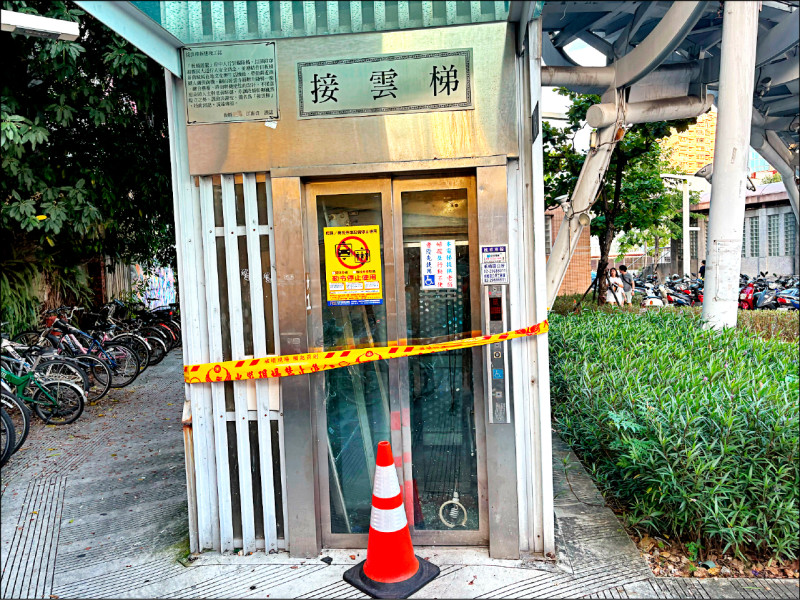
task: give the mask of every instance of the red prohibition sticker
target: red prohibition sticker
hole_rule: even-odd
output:
[[[358,269],[371,260],[371,253],[368,246],[364,240],[356,236],[348,236],[340,241],[335,248],[337,258],[341,265],[349,269]]]

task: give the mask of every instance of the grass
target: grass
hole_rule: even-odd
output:
[[[665,536],[701,547],[704,554],[709,550],[784,560],[797,558],[800,512],[800,422],[798,418],[798,344],[784,341],[778,329],[760,322],[751,324],[752,330],[702,331],[699,311],[672,309],[655,311],[603,308],[572,315],[551,314],[550,360],[554,426],[577,453],[604,494],[618,506],[623,506],[626,524],[645,534]]]

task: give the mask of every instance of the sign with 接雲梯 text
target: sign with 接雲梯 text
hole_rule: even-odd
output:
[[[472,49],[456,49],[313,61],[297,62],[298,118],[343,117],[444,110],[473,109],[472,86]]]

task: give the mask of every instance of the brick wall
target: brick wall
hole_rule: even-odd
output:
[[[565,295],[578,293],[583,294],[591,283],[591,270],[590,227],[585,227],[581,235],[575,252],[572,257],[560,289],[557,295]],[[559,207],[547,209],[546,213],[550,218],[551,246],[564,219],[564,211]]]

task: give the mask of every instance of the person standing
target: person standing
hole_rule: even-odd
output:
[[[620,274],[619,277],[623,284],[623,291],[625,303],[632,305],[633,294],[635,289],[635,284],[633,276],[628,272],[627,268],[624,264],[619,267]]]
[[[705,272],[706,266],[706,261],[702,259],[702,263],[701,266],[699,270],[699,278],[704,279]]]
[[[608,272],[608,287],[606,293],[606,303],[620,304],[621,306],[624,302],[623,283],[618,274],[617,269],[612,267]]]

